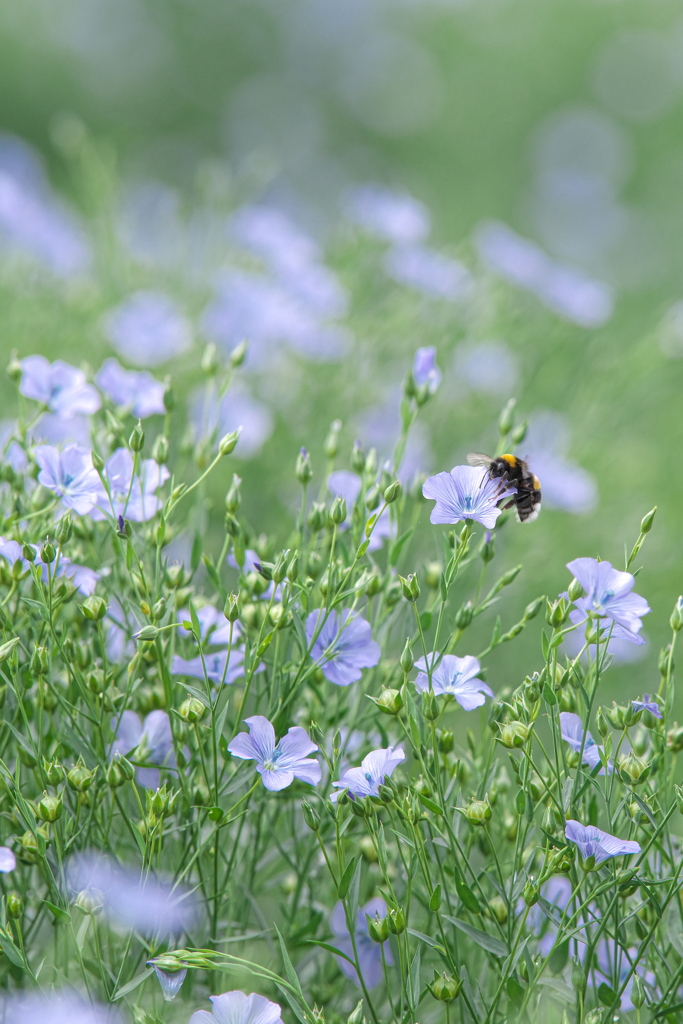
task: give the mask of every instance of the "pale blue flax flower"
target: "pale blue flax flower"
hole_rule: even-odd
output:
[[[0,1020],[12,1024],[123,1024],[123,1018],[117,1009],[99,1004],[95,1004],[78,993],[70,990],[58,991],[51,991],[46,994],[35,992],[26,992],[4,993],[0,998]]]
[[[332,783],[334,787],[341,790],[346,789],[352,797],[378,796],[379,788],[405,758],[404,750],[400,748],[389,747],[372,751],[361,761],[361,766],[348,769],[339,780]],[[331,798],[334,802],[339,794],[333,794]]]
[[[662,719],[663,717],[656,700],[650,700],[649,694],[645,693],[642,700],[634,700],[631,702],[633,711],[636,712],[642,710],[648,712],[658,719]]]
[[[479,676],[481,669],[479,661],[473,656],[458,657],[453,655],[444,655],[439,662],[439,652],[433,652],[414,663],[419,673],[415,681],[416,688],[423,692],[429,691],[429,671],[431,667],[431,681],[433,693],[437,695],[449,694],[454,697],[463,708],[468,711],[485,704],[485,696],[494,697],[493,691]]]
[[[224,650],[214,653],[205,653],[203,657],[199,656],[192,659],[186,660],[177,655],[173,657],[171,668],[172,674],[188,676],[200,679],[207,679],[216,685],[220,685],[224,679],[226,684],[231,684],[237,679],[244,675],[243,658],[243,650],[232,647],[230,651]],[[210,637],[209,644],[214,641]],[[254,671],[261,671],[260,667]]]
[[[110,758],[118,754],[149,765],[151,767],[140,767],[137,771],[137,780],[144,788],[157,789],[160,783],[160,771],[159,766],[175,772],[176,764],[169,715],[163,710],[154,710],[148,714],[143,723],[137,713],[131,710],[125,710],[119,719],[113,718],[111,724],[115,737],[110,750]]]
[[[615,624],[611,634],[637,644],[644,642],[638,635],[642,627],[641,617],[651,611],[645,599],[632,592],[636,580],[632,574],[614,569],[610,562],[597,560],[590,557],[581,557],[567,563],[567,567],[585,591],[586,596],[574,602],[578,609],[587,615],[603,619],[608,618]]]
[[[391,249],[385,254],[382,263],[386,275],[393,280],[433,298],[454,302],[464,298],[471,289],[473,280],[472,276],[463,264],[424,245],[401,245]]]
[[[0,846],[0,873],[8,873],[16,869],[16,858],[14,852],[8,847],[4,846]]]
[[[61,498],[63,506],[73,509],[78,515],[84,515],[91,511],[98,499],[101,489],[100,479],[92,463],[91,451],[76,445],[69,445],[62,450],[47,444],[35,448],[35,457],[40,470],[38,482]]]
[[[435,394],[441,382],[442,374],[436,362],[436,346],[418,348],[415,353],[412,370],[415,383],[418,387],[427,386],[429,394]]]
[[[131,413],[135,418],[143,419],[153,415],[165,413],[164,396],[165,386],[146,371],[127,370],[114,358],[110,358],[105,361],[95,377],[95,382],[100,389],[117,407]]]
[[[159,466],[154,459],[143,460],[139,467],[139,472],[134,475],[134,461],[131,452],[125,448],[117,448],[106,462],[103,473],[109,487],[110,494],[100,481],[95,508],[91,511],[91,517],[95,520],[103,520],[106,513],[115,517],[122,516],[134,522],[143,522],[152,518],[162,507],[162,499],[156,495],[156,491],[169,477],[169,472],[165,466]]]
[[[367,184],[351,188],[345,197],[344,210],[347,218],[370,234],[387,241],[406,244],[421,241],[429,234],[431,227],[429,211],[424,204],[407,193],[395,191],[378,184]]]
[[[22,375],[19,388],[21,394],[42,404],[61,419],[69,419],[78,414],[90,415],[100,408],[100,398],[95,388],[86,382],[86,377],[83,371],[61,360],[50,363],[43,355],[33,355],[21,360]]]
[[[598,764],[602,764],[601,755],[602,747],[596,744],[590,732],[586,731],[584,740],[584,728],[580,717],[576,714],[568,712],[560,712],[561,736],[568,743],[572,750],[580,752],[583,743],[583,763],[594,769]],[[613,770],[613,766],[610,760],[607,770],[610,774]],[[604,765],[598,773],[605,776],[606,772]]]
[[[576,845],[583,859],[595,858],[595,863],[598,864],[612,857],[624,855],[632,855],[641,851],[640,845],[635,841],[621,839],[603,831],[593,825],[585,826],[577,821],[570,819],[566,823],[565,835],[568,840]]]
[[[256,770],[261,774],[265,788],[271,791],[279,791],[291,785],[295,778],[314,786],[321,781],[321,769],[318,761],[306,756],[319,748],[311,741],[304,729],[300,727],[291,727],[286,735],[276,743],[275,732],[269,720],[257,714],[245,720],[249,728],[249,734],[239,733],[226,748],[233,756],[243,759],[252,759],[256,761]]]
[[[465,520],[474,520],[488,529],[493,528],[502,510],[498,506],[504,499],[515,494],[517,489],[507,486],[500,478],[492,479],[486,467],[461,466],[454,467],[449,473],[444,471],[428,478],[423,485],[422,492],[425,498],[436,501],[435,506],[430,515],[431,524],[452,524]]]
[[[173,300],[163,293],[143,290],[135,293],[106,314],[103,323],[105,333],[112,345],[125,360],[137,366],[157,366],[185,352],[192,345],[192,334],[190,325]]]
[[[383,977],[382,954],[381,946],[370,937],[368,930],[368,918],[385,917],[388,910],[383,899],[377,897],[371,900],[358,910],[354,932],[358,966],[366,987],[372,989],[381,982]],[[347,924],[344,906],[340,900],[335,906],[330,919],[330,925],[334,938],[331,944],[351,960],[355,959],[352,940]],[[340,969],[345,976],[359,986],[361,985],[355,965],[342,957],[335,957]],[[389,946],[385,946],[385,956],[387,965],[394,964]]]
[[[362,669],[377,666],[381,653],[380,645],[373,640],[370,625],[363,617],[347,609],[340,612],[331,612],[327,614],[322,610],[311,611],[306,620],[306,634],[308,643],[311,647],[311,657],[319,665],[324,676],[335,685],[348,686],[362,677]],[[322,622],[319,632],[317,626]]]
[[[212,1011],[201,1010],[194,1012],[188,1024],[283,1024],[281,1016],[281,1007],[262,996],[254,993],[247,995],[241,991],[234,990],[220,995],[210,997],[212,1004]]]

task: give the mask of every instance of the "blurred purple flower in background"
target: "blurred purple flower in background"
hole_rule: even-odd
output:
[[[569,434],[565,417],[558,413],[546,410],[532,414],[525,443],[525,456],[529,460],[542,483],[544,506],[554,507],[576,514],[584,514],[591,511],[596,507],[598,499],[597,482],[593,475],[567,458],[566,453],[569,443]]]
[[[45,413],[29,430],[29,436],[34,443],[45,443],[56,446],[75,444],[85,447],[90,446],[91,426],[90,417],[82,415],[76,415],[68,419],[52,413]]]
[[[19,562],[26,571],[29,567],[29,563],[23,556],[23,546],[16,541],[6,539],[0,535],[0,557],[6,561],[10,567]]]
[[[350,188],[344,200],[344,211],[348,219],[368,233],[390,242],[406,244],[420,242],[428,236],[431,228],[431,221],[429,211],[425,205],[407,193],[393,191],[381,185],[369,184]]]
[[[67,884],[72,893],[90,892],[104,903],[104,914],[111,924],[124,930],[133,930],[145,935],[169,935],[178,937],[192,927],[198,916],[198,907],[193,894],[144,870],[120,865],[105,855],[94,851],[75,854],[67,864],[66,875]]]
[[[100,398],[95,388],[86,382],[86,377],[83,371],[60,360],[51,363],[41,355],[33,355],[21,360],[22,375],[19,388],[21,394],[46,406],[61,419],[69,419],[78,414],[90,415],[100,408]]]
[[[632,574],[614,569],[610,562],[597,560],[589,557],[581,557],[567,563],[567,567],[586,592],[586,597],[573,602],[581,612],[601,618],[609,618],[614,624],[613,635],[639,643],[644,642],[638,635],[642,627],[641,617],[651,611],[644,598],[632,592],[636,580]]]
[[[466,389],[476,392],[498,396],[511,394],[515,389],[520,374],[517,356],[503,341],[485,341],[478,343],[463,343],[456,349],[453,361],[455,376],[455,385],[465,385]]]
[[[641,852],[641,847],[636,841],[624,840],[605,832],[594,826],[585,826],[577,821],[569,819],[566,823],[565,833],[568,840],[575,844],[584,860],[594,857],[596,864],[615,856],[629,855]]]
[[[86,236],[78,219],[54,194],[46,178],[40,158],[28,144],[11,135],[0,135],[0,247],[33,259],[58,277],[67,278],[82,274],[87,268],[90,261],[89,247]]]
[[[423,245],[408,245],[391,248],[383,257],[382,265],[386,275],[398,283],[412,288],[430,297],[453,301],[457,301],[467,296],[473,285],[472,275],[462,263]]]
[[[324,322],[317,310],[285,284],[262,275],[239,270],[222,271],[217,282],[215,296],[205,311],[203,319],[203,329],[228,353],[245,338],[249,339],[248,363],[253,361],[256,366],[263,366],[279,345],[285,345],[317,361],[338,360],[348,351],[348,332],[336,325]]]
[[[492,479],[485,467],[462,466],[455,466],[450,472],[441,472],[428,478],[423,485],[422,492],[425,498],[437,502],[430,515],[431,524],[451,524],[467,519],[475,520],[488,529],[493,529],[501,512],[498,503],[516,493],[516,489],[505,485],[501,479]]]
[[[601,326],[611,318],[614,306],[613,290],[608,284],[594,279],[574,268],[557,264],[536,244],[518,235],[506,225],[497,221],[487,221],[480,224],[475,231],[475,243],[481,259],[494,271],[512,283],[531,291],[547,306],[565,318],[583,327],[594,328]]]
[[[377,796],[381,786],[386,778],[391,776],[396,767],[405,759],[404,749],[390,746],[388,748],[373,750],[362,760],[360,767],[353,767],[346,770],[339,780],[332,783],[333,787],[341,790],[346,789],[355,797]],[[339,794],[333,794],[331,798],[334,802]]]
[[[67,990],[43,994],[39,992],[6,994],[0,997],[0,1020],[7,1024],[123,1024],[123,1018],[116,1008],[94,1003],[77,993]]]
[[[436,360],[436,346],[418,348],[415,353],[412,370],[414,382],[419,387],[427,386],[429,394],[435,394],[441,384],[442,374]]]
[[[362,484],[359,475],[353,472],[339,469],[328,476],[327,485],[330,493],[343,498],[347,506],[348,514],[347,521],[338,528],[342,531],[348,529],[351,512],[360,493]],[[387,538],[394,538],[396,530],[391,518],[388,507],[381,514],[374,525],[369,541],[368,551],[380,550]],[[371,513],[367,512],[365,515],[366,519]]]
[[[131,710],[125,710],[119,719],[112,719],[111,727],[115,732],[115,737],[110,750],[110,759],[117,754],[126,757],[131,757],[136,761],[147,762],[175,772],[176,764],[169,715],[163,710],[154,710],[145,717],[144,724],[137,713]],[[139,784],[150,789],[158,788],[160,781],[160,769],[151,767],[139,767],[136,774]]]
[[[306,634],[308,643],[311,647],[311,658],[319,665],[324,676],[337,686],[348,686],[362,677],[362,669],[377,666],[381,653],[380,646],[372,637],[370,624],[361,616],[347,609],[340,612],[331,611],[328,615],[324,610],[314,610],[306,618]],[[323,623],[318,633],[318,624]]]
[[[275,732],[270,720],[258,715],[247,718],[245,722],[249,728],[249,734],[241,733],[234,737],[227,749],[234,757],[257,760],[256,770],[261,774],[264,786],[271,791],[279,791],[291,785],[295,778],[314,786],[321,781],[321,769],[318,761],[306,756],[319,749],[302,727],[290,727],[286,735],[276,743]]]
[[[95,508],[91,513],[92,519],[99,521],[105,519],[105,513],[117,517],[121,515],[134,522],[144,522],[152,518],[163,505],[162,499],[156,495],[156,491],[169,477],[169,472],[165,466],[160,466],[152,459],[143,460],[139,467],[139,474],[134,474],[134,461],[131,452],[126,448],[118,448],[108,459],[102,473],[108,484],[110,494],[101,482]]]
[[[422,692],[430,691],[428,670],[431,666],[432,691],[437,695],[451,694],[464,709],[468,711],[485,704],[485,696],[494,697],[493,691],[479,676],[481,669],[480,663],[472,656],[459,657],[452,655],[444,655],[439,662],[439,652],[434,652],[417,660],[415,666],[419,673],[415,680],[415,687]]]
[[[135,293],[105,314],[103,321],[103,329],[110,343],[125,360],[137,366],[157,366],[188,351],[192,343],[192,331],[189,323],[173,300],[162,292],[142,290]]]
[[[590,732],[586,731],[584,741],[584,728],[581,718],[576,714],[568,712],[560,712],[561,736],[575,752],[580,752],[583,743],[583,763],[594,769],[597,765],[602,763],[601,758],[602,747],[596,744]],[[610,774],[613,770],[613,764],[609,760],[607,770]],[[603,765],[597,775],[606,775],[606,770]]]
[[[140,419],[165,412],[164,399],[165,386],[146,371],[132,371],[124,369],[116,359],[110,357],[104,363],[95,378],[97,386],[116,405]]]
[[[173,657],[171,670],[174,675],[185,675],[200,679],[208,678],[213,684],[220,685],[225,677],[225,684],[231,684],[237,679],[244,675],[243,660],[243,651],[232,647],[229,652],[225,650],[214,653],[205,653],[203,657],[199,656],[192,659],[186,660],[177,655]],[[213,643],[212,637],[209,642]]]
[[[215,389],[210,385],[195,389],[190,395],[189,410],[190,418],[199,437],[214,437],[219,439],[227,433],[242,427],[239,443],[233,453],[233,457],[246,459],[257,454],[272,434],[274,427],[274,417],[269,407],[244,391],[232,389],[217,399]]]
[[[189,1024],[283,1024],[280,1006],[268,1000],[264,997],[253,993],[248,996],[241,991],[234,990],[220,995],[210,997],[212,1004],[212,1011],[200,1010],[195,1012],[190,1019]]]
[[[382,953],[380,944],[371,939],[368,932],[368,919],[376,916],[385,917],[388,910],[383,899],[377,897],[371,900],[358,910],[354,934],[360,972],[367,988],[372,989],[383,979]],[[355,959],[353,945],[347,923],[343,904],[340,900],[335,906],[330,919],[330,926],[334,937],[332,944],[353,961]],[[336,957],[339,968],[345,976],[360,986],[360,980],[354,964],[341,957]],[[387,944],[384,953],[387,965],[394,964],[390,948]]]
[[[13,851],[9,848],[5,846],[0,846],[0,873],[8,873],[16,869],[16,857]]]
[[[35,448],[35,457],[40,470],[38,480],[40,484],[60,497],[64,506],[73,509],[78,515],[84,515],[92,510],[99,497],[101,489],[100,479],[92,464],[91,451],[76,445],[69,445],[61,451],[55,447],[45,445]]]

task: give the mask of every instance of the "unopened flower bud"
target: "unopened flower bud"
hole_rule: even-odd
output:
[[[355,440],[351,454],[350,463],[352,471],[360,475],[362,475],[365,469],[366,457],[359,440]]]
[[[305,487],[313,477],[313,472],[309,454],[306,448],[302,447],[297,457],[295,471],[297,480]]]
[[[313,501],[307,517],[307,523],[310,530],[314,533],[320,532],[325,524],[325,518],[326,512],[324,503]]]
[[[100,621],[106,615],[107,609],[107,603],[105,599],[96,595],[91,595],[82,602],[79,608],[84,617],[91,621]]]
[[[325,456],[329,459],[334,459],[338,452],[339,436],[342,426],[341,420],[336,419],[331,425],[327,436],[325,440],[323,448]]]
[[[415,602],[419,598],[420,592],[419,580],[416,573],[410,573],[407,578],[399,576],[402,588],[403,597],[410,602]]]
[[[55,535],[57,541],[60,546],[63,546],[67,544],[71,538],[73,530],[73,520],[70,512],[68,510],[61,518],[58,523],[56,528]]]
[[[19,893],[12,891],[6,895],[6,907],[8,915],[13,919],[16,920],[20,918],[23,912],[23,900]]]
[[[498,424],[499,433],[504,437],[508,435],[513,427],[514,419],[514,414],[516,403],[516,399],[512,398],[506,404],[499,417]]]
[[[181,704],[178,712],[183,721],[193,724],[200,721],[204,716],[206,711],[206,707],[198,698],[190,697]]]
[[[394,480],[384,489],[383,497],[386,504],[390,504],[396,501],[400,497],[402,488],[400,483],[398,480]]]
[[[305,823],[311,831],[318,833],[320,826],[320,817],[316,809],[307,801],[303,801],[302,805],[302,809]]]
[[[51,564],[55,561],[56,555],[56,549],[54,544],[48,540],[41,546],[40,553],[40,559],[45,564]]]
[[[599,707],[596,716],[596,722],[597,730],[604,740],[610,731],[610,727],[605,715],[602,707]]]
[[[141,642],[152,642],[157,638],[160,632],[159,628],[152,624],[148,624],[141,628],[141,629],[132,635],[134,639]]]
[[[176,403],[175,393],[172,387],[170,377],[167,377],[165,381],[166,385],[163,397],[165,411],[169,413],[174,410]]]
[[[428,691],[424,691],[422,695],[422,713],[425,719],[429,721],[433,721],[437,719],[439,715],[439,709],[438,702],[435,695]]]
[[[31,544],[25,543],[22,546],[22,555],[24,559],[30,563],[34,562],[37,556],[36,550]]]
[[[248,342],[244,339],[230,352],[229,359],[229,363],[232,368],[239,368],[244,363],[248,349]]]
[[[489,899],[488,904],[489,909],[498,922],[502,925],[506,923],[508,916],[508,908],[504,899],[500,896],[496,895]]]
[[[400,657],[400,665],[403,671],[406,675],[411,671],[414,665],[414,658],[410,638],[407,639]]]
[[[97,916],[104,910],[106,898],[102,891],[94,887],[90,887],[80,891],[75,901],[75,905],[85,914],[89,916]]]
[[[583,588],[577,578],[573,578],[568,587],[568,596],[570,601],[574,602],[582,596],[583,596],[584,592]]]
[[[482,800],[476,799],[472,799],[465,810],[465,816],[469,822],[475,825],[482,826],[491,819],[492,812],[488,797],[486,797]]]
[[[240,603],[238,595],[234,593],[229,593],[226,599],[224,607],[224,615],[227,620],[234,623],[240,617]]]
[[[219,443],[218,451],[221,456],[227,456],[233,452],[237,444],[243,428],[240,426],[235,430],[230,432],[223,436]]]
[[[347,511],[345,499],[339,495],[335,497],[329,512],[329,519],[332,524],[338,526],[342,524],[346,519],[347,515]]]
[[[526,905],[530,907],[538,902],[540,894],[540,890],[538,884],[532,879],[528,879],[524,886],[523,893],[523,898]]]
[[[683,626],[683,596],[679,596],[671,616],[670,619],[670,627],[675,632],[679,632]]]
[[[540,597],[526,606],[523,616],[523,621],[527,622],[535,618],[545,603],[545,597]]]
[[[227,512],[233,515],[238,511],[241,503],[241,496],[240,487],[242,480],[237,474],[233,474],[232,483],[227,493],[225,500],[225,505]]]
[[[201,366],[202,372],[208,377],[214,377],[219,367],[219,360],[218,349],[214,343],[208,343],[204,349],[201,359]]]
[[[21,364],[16,350],[12,350],[9,361],[6,368],[7,377],[14,383],[18,383],[21,379],[23,372]]]
[[[457,612],[455,618],[455,625],[458,629],[463,630],[467,628],[471,624],[473,617],[473,606],[471,601],[467,601]]]
[[[634,1007],[638,1010],[645,1004],[645,989],[641,978],[639,974],[635,973],[633,977],[633,983],[631,993],[631,1001]]]
[[[138,453],[142,450],[144,446],[145,436],[141,421],[139,419],[138,422],[131,433],[129,440],[129,447],[133,452]]]
[[[640,526],[640,533],[645,534],[649,533],[652,527],[657,510],[657,506],[656,506],[642,518]]]
[[[382,499],[382,493],[378,484],[373,484],[368,490],[365,497],[366,508],[371,512],[377,509]]]
[[[169,452],[169,443],[167,438],[163,435],[159,435],[155,440],[152,450],[152,459],[159,465],[163,465],[167,461]]]
[[[554,628],[558,628],[563,625],[567,618],[569,610],[569,605],[563,598],[559,598],[555,602],[549,603],[546,615],[546,621]]]
[[[41,676],[47,672],[49,663],[47,648],[43,646],[35,646],[30,663],[30,669],[33,674]]]
[[[571,979],[574,989],[578,992],[582,992],[585,987],[587,978],[586,973],[578,957],[574,957],[572,964]]]
[[[525,440],[528,429],[528,421],[523,421],[512,429],[510,436],[513,446],[520,445]]]
[[[363,1013],[363,1000],[361,999],[356,1006],[352,1013],[347,1017],[347,1024],[364,1024],[365,1020]]]

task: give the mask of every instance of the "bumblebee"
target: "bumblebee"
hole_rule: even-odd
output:
[[[541,483],[531,471],[525,461],[512,454],[504,454],[498,457],[491,457],[481,453],[470,453],[466,459],[471,466],[486,466],[492,479],[501,479],[518,491],[501,507],[505,509],[515,508],[518,521],[522,523],[534,521],[538,517],[541,507]]]

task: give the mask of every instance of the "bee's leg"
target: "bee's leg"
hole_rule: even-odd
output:
[[[517,501],[517,496],[511,499],[504,504],[500,504],[497,506],[503,510],[508,510],[512,508],[516,505]]]

